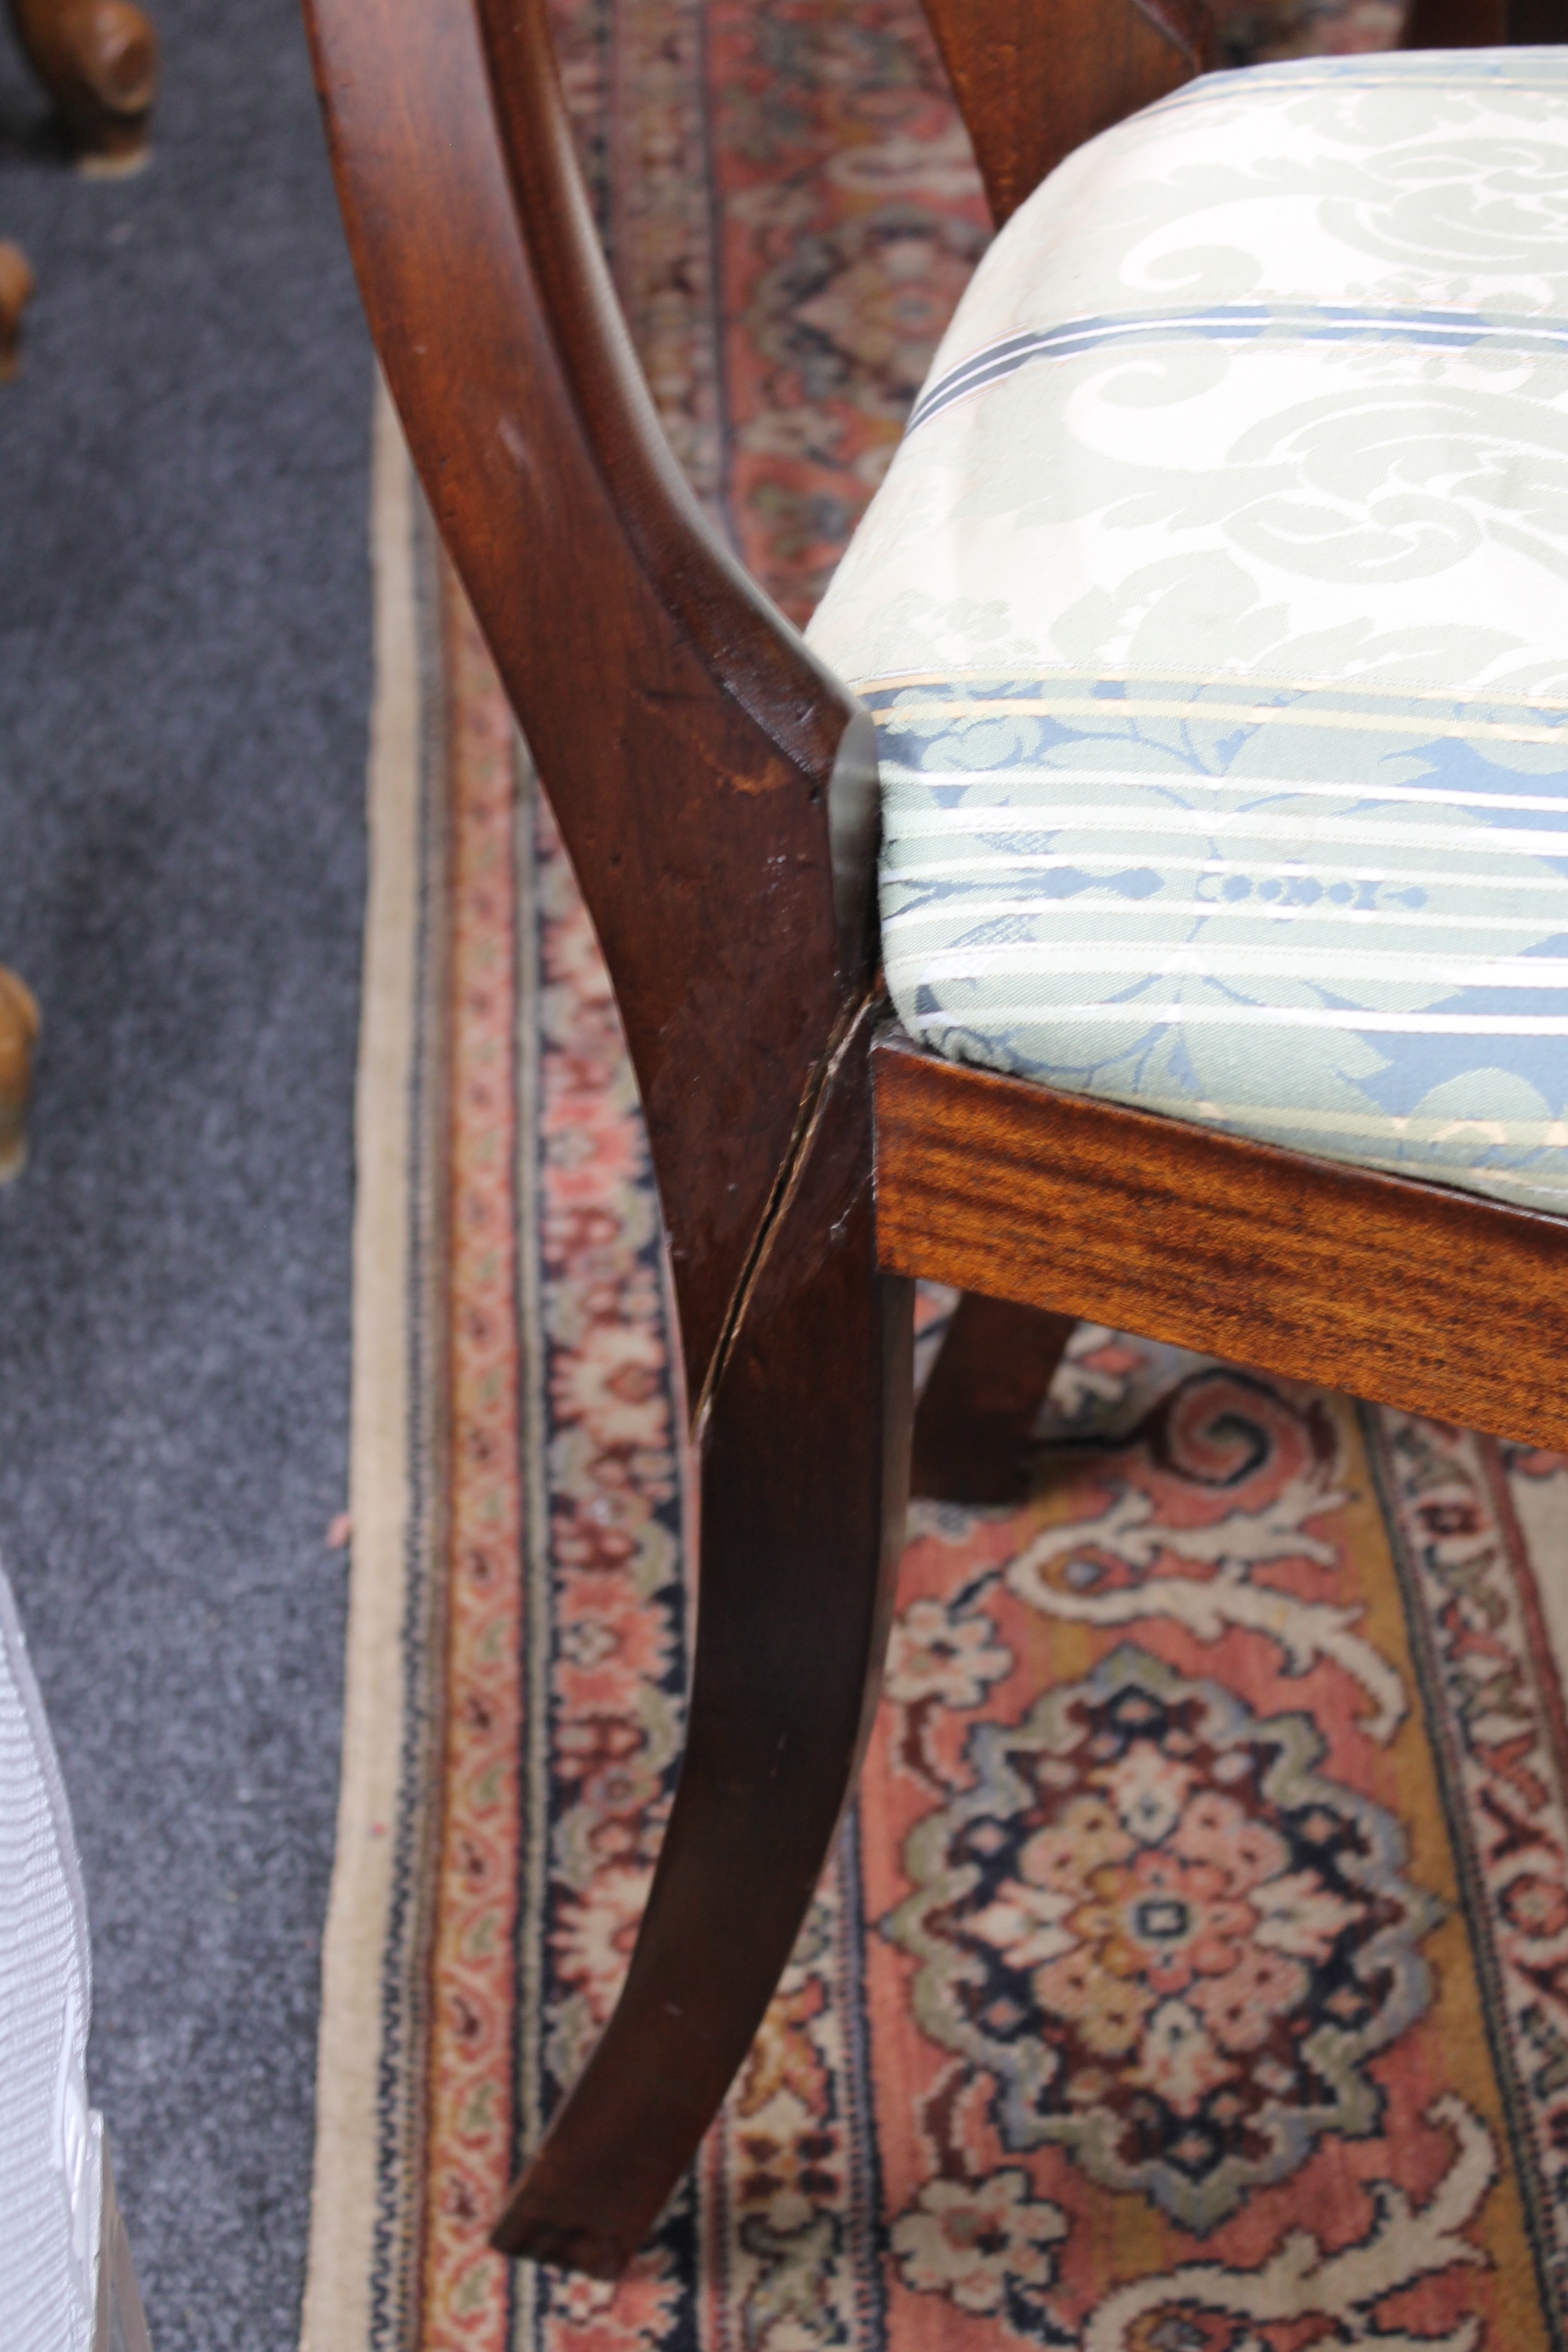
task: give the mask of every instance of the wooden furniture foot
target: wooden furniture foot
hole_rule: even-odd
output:
[[[149,120],[157,88],[157,41],[150,22],[130,0],[8,0],[14,23],[29,64],[50,94],[89,173],[115,173],[134,170],[145,158]]]
[[[625,1988],[608,2026],[510,2200],[492,2239],[500,2251],[611,2278],[631,2259],[687,2168],[750,2046],[796,1939],[831,1846],[874,1711],[901,1545],[911,1387],[912,1286],[876,1273],[866,1013],[837,1059],[754,1277],[715,1391],[702,1474],[700,1598],[689,1733],[680,1782]]]
[[[1009,1505],[1022,1500],[1027,1486],[1026,1444],[1037,1417],[1076,1324],[1076,1318],[966,1291],[961,1297],[914,1415],[910,1494],[966,1504]]]
[[[26,1115],[31,1091],[33,1052],[42,1022],[36,998],[17,975],[0,966],[0,1184],[19,1174],[25,1163],[26,1150]]]
[[[9,241],[0,240],[0,383],[15,377],[18,364],[23,312],[34,291],[36,280],[22,249]]]

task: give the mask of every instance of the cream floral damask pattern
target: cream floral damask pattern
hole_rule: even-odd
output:
[[[1207,78],[1078,152],[1026,205],[988,254],[942,347],[905,439],[812,627],[813,643],[873,708],[882,738],[886,842],[882,897],[889,982],[906,1025],[934,1051],[1337,1156],[1426,1174],[1527,1205],[1568,1206],[1568,50],[1315,58]]]

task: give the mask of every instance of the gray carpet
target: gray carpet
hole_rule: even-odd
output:
[[[92,184],[68,168],[14,51],[0,43],[0,231],[24,243],[40,277],[21,380],[0,392],[0,950],[37,990],[47,1019],[32,1168],[0,1201],[0,1537],[56,1730],[85,1863],[97,1969],[91,2093],[105,2111],[155,2347],[289,2347],[297,2331],[307,2221],[319,1959],[335,1801],[346,1562],[323,1538],[346,1494],[352,1141],[369,655],[366,520],[370,362],[332,199],[296,0],[153,0],[167,66],[153,164],[135,180]]]

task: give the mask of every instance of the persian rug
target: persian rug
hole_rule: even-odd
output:
[[[605,2018],[630,1947],[678,1767],[693,1610],[689,1466],[677,1427],[657,1202],[611,994],[573,877],[384,405],[376,418],[377,694],[371,779],[373,865],[360,1091],[351,1633],[340,1841],[325,1960],[307,2352],[971,2352],[1014,2341],[1102,2352],[1300,2352],[1316,2344],[1470,2352],[1568,2343],[1568,1464],[1086,1327],[1051,1394],[1032,1499],[1015,1514],[915,1506],[881,1709],[859,1796],[777,2000],[721,2116],[646,2252],[616,2289],[500,2260],[485,2244],[501,2194]],[[570,0],[559,18],[569,91],[618,278],[671,436],[711,511],[789,610],[809,610],[875,480],[985,229],[968,152],[907,0],[785,0],[763,12],[717,0]],[[1374,46],[1389,30],[1367,6],[1271,23],[1283,42]],[[929,1350],[947,1302],[921,1304]]]

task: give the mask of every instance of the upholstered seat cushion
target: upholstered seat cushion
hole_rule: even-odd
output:
[[[1434,1177],[1517,1202],[1568,1211],[1568,51],[1527,49],[1312,60],[1207,77],[1079,151],[1029,201],[992,247],[956,316],[893,464],[809,634],[876,713],[884,757],[884,950],[894,1003],[912,1034],[936,1052],[1334,1156]]]

